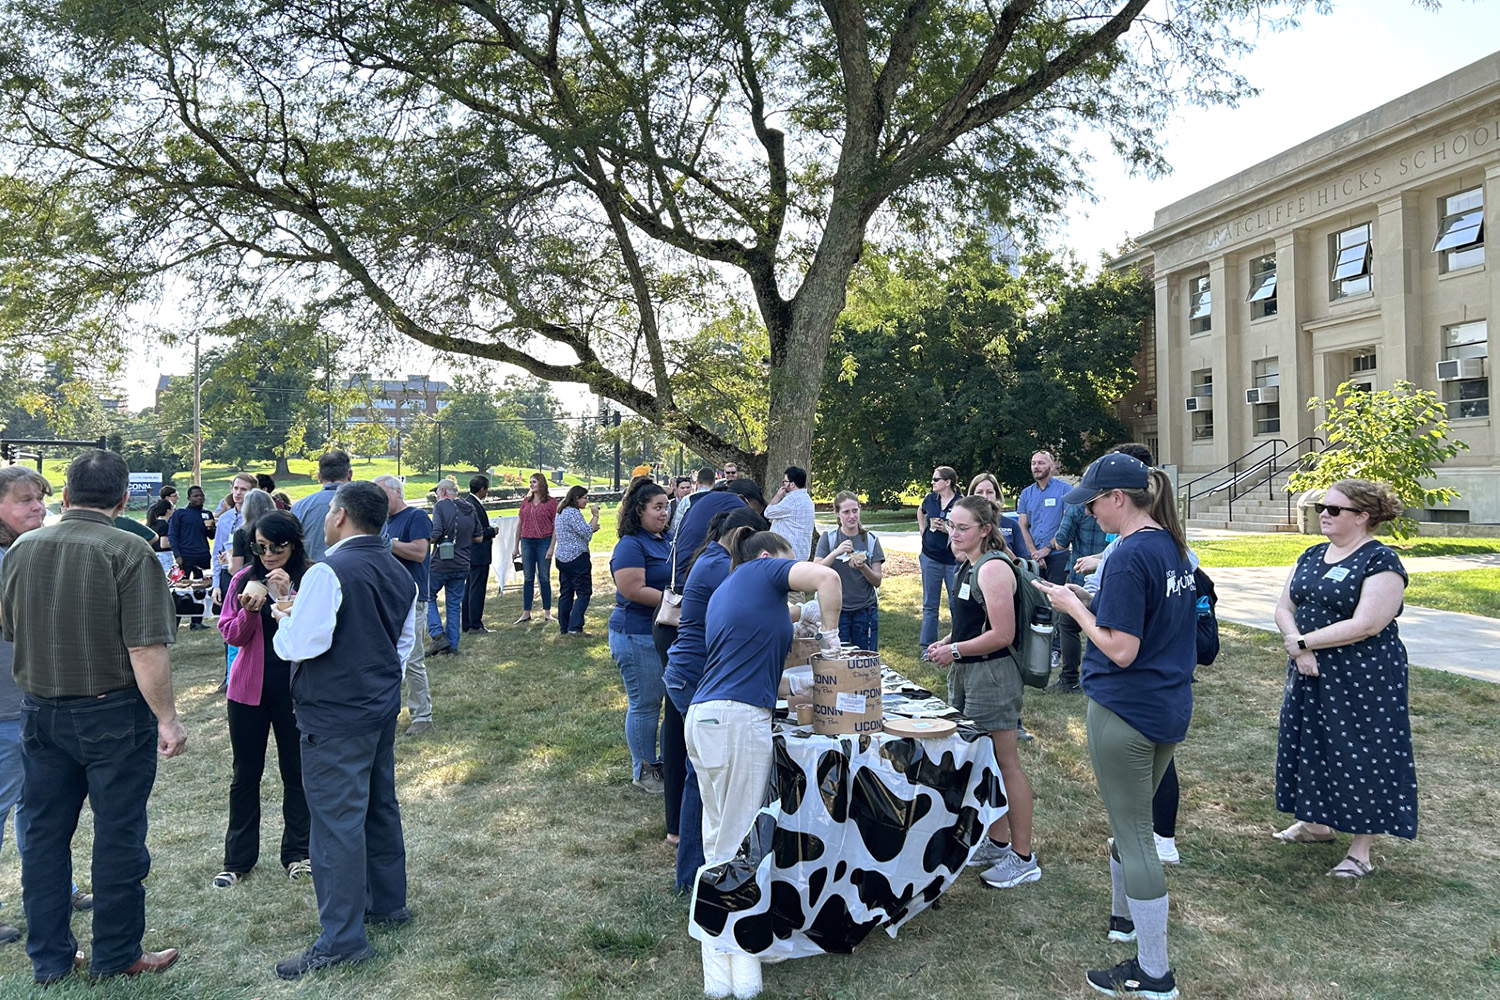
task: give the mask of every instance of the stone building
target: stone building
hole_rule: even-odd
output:
[[[1454,434],[1471,447],[1439,471],[1440,482],[1463,493],[1450,509],[1428,512],[1432,520],[1500,522],[1500,436],[1490,414],[1500,415],[1488,371],[1490,320],[1500,323],[1500,271],[1485,246],[1486,221],[1500,204],[1500,53],[1494,54],[1160,210],[1137,251],[1118,261],[1152,268],[1156,288],[1154,407],[1135,405],[1125,416],[1139,439],[1155,442],[1160,461],[1179,465],[1182,479],[1214,469],[1272,441],[1291,446],[1314,433],[1321,415],[1306,409],[1309,396],[1327,397],[1346,379],[1373,388],[1388,388],[1400,379],[1440,392],[1448,407]]]

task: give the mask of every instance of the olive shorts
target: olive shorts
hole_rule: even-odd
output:
[[[1023,686],[1019,670],[1011,657],[1007,655],[995,659],[969,662],[961,661],[951,665],[948,672],[948,703],[986,731],[1014,731],[1022,710]]]

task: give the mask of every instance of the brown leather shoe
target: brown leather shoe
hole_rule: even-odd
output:
[[[81,973],[87,970],[88,964],[88,959],[83,951],[77,950],[73,958],[72,970]],[[65,972],[61,975],[52,977],[34,977],[34,981],[37,985],[50,986],[64,979],[69,974]]]
[[[179,957],[179,951],[174,948],[168,948],[158,952],[145,952],[130,966],[118,973],[112,974],[118,976],[133,976],[145,973],[159,973],[164,971],[176,962]]]

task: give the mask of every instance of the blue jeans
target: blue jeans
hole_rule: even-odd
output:
[[[464,596],[467,578],[467,571],[449,573],[433,571],[430,575],[430,596],[427,606],[427,622],[429,635],[435,638],[440,635],[446,633],[451,649],[456,652],[459,647],[460,629]],[[438,593],[441,589],[446,591],[447,622],[445,626],[438,608]]]
[[[626,741],[632,758],[633,778],[639,778],[645,764],[660,764],[658,732],[665,689],[663,680],[664,666],[657,651],[651,634],[627,634],[610,629],[608,633],[609,650],[621,673],[627,696],[627,710],[625,724]]]
[[[852,644],[861,650],[878,651],[879,612],[878,605],[872,605],[867,608],[841,612],[838,628],[841,642]]]
[[[686,755],[686,779],[683,787],[679,818],[679,843],[677,848],[675,887],[680,892],[691,892],[695,884],[697,873],[705,862],[702,831],[702,804],[701,793],[690,755]],[[669,689],[667,694],[675,708],[684,718],[697,689]]]
[[[146,844],[147,804],[157,770],[157,720],[136,688],[127,688],[96,698],[43,699],[27,695],[23,697],[24,841],[22,872],[23,903],[28,926],[27,949],[37,979],[57,978],[70,972],[77,943],[71,931],[71,844],[85,796],[90,801],[94,824],[92,975],[119,974],[141,957],[145,920],[145,891],[142,884],[151,866]]]
[[[321,933],[313,947],[318,953],[349,955],[367,947],[364,914],[392,914],[407,906],[406,854],[394,775],[394,719],[375,731],[348,737],[301,735],[302,780],[311,816],[310,858],[313,867]]]
[[[552,597],[550,574],[551,563],[546,554],[552,540],[549,536],[542,538],[520,538],[520,545],[523,564],[523,609],[527,612],[532,611],[534,584],[539,584],[543,611],[551,611]]]
[[[922,589],[922,617],[919,642],[919,655],[924,655],[927,647],[939,638],[939,616],[938,605],[942,587],[946,584],[948,595],[948,606],[951,620],[957,571],[957,564],[945,565],[939,563],[924,554],[919,557]]]
[[[21,741],[22,720],[18,719],[0,720],[0,844],[3,844],[5,826],[9,820],[13,808],[19,804],[23,783],[23,771]],[[17,850],[19,855],[21,840],[17,838]],[[19,815],[17,825],[19,833]]]
[[[557,563],[559,579],[558,614],[559,629],[561,633],[582,632],[586,612],[592,593],[592,565],[590,553],[585,552],[574,560]]]

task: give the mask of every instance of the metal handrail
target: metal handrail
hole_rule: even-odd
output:
[[[1273,482],[1277,474],[1294,464],[1300,464],[1327,449],[1326,441],[1315,435],[1309,435],[1289,445],[1284,439],[1273,439],[1264,442],[1218,469],[1195,478],[1185,485],[1179,493],[1184,505],[1184,518],[1191,517],[1191,503],[1194,498],[1213,496],[1228,489],[1227,513],[1232,521],[1234,501],[1249,494],[1260,482],[1243,491],[1237,490],[1241,484],[1268,469],[1263,481],[1267,488],[1267,499],[1275,499]],[[1195,493],[1193,489],[1196,485],[1225,471],[1231,472],[1231,477]],[[1272,453],[1242,468],[1241,465],[1257,453],[1269,447]],[[1283,464],[1279,461],[1290,453],[1296,454],[1295,462]],[[1287,520],[1291,520],[1291,494],[1287,491]],[[1303,448],[1314,449],[1303,453]]]
[[[1240,474],[1239,464],[1269,446],[1275,454],[1276,445],[1286,446],[1286,442],[1280,439],[1273,439],[1258,445],[1254,448],[1221,467],[1199,476],[1180,487],[1179,494],[1184,504],[1184,518],[1190,518],[1192,501],[1198,497],[1207,495],[1212,491],[1208,489],[1195,493],[1194,487],[1206,480],[1229,470],[1232,474],[1231,478],[1238,478]]]

